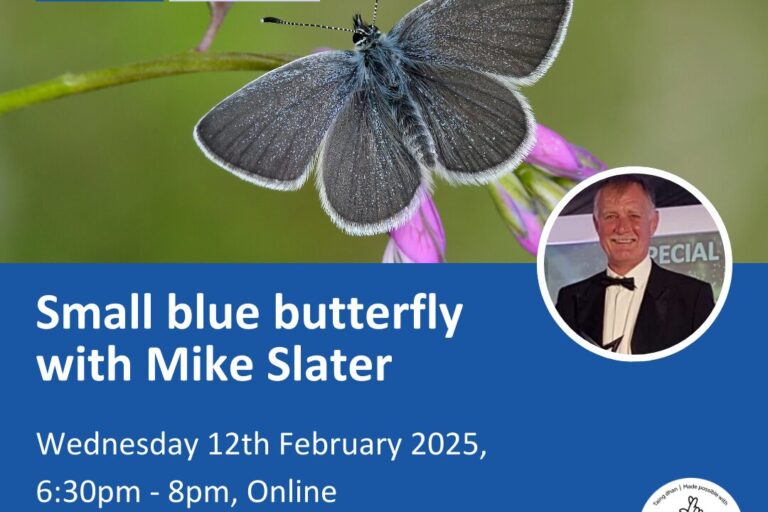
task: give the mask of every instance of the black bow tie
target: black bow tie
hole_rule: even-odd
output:
[[[627,278],[614,278],[606,275],[601,278],[600,282],[603,286],[607,287],[616,285],[625,287],[630,290],[634,290],[636,287],[634,282],[634,278],[629,277]]]

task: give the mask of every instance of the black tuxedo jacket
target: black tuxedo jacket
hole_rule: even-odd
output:
[[[671,347],[689,337],[708,317],[714,307],[713,291],[709,283],[662,268],[653,262],[631,341],[632,354],[643,354],[655,352]],[[605,299],[605,286],[599,281],[606,275],[605,271],[585,280],[562,288],[559,292],[556,309],[568,325],[580,336],[601,346],[603,334],[603,322]]]

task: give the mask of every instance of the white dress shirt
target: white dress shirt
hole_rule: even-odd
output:
[[[647,257],[625,275],[620,275],[608,268],[607,275],[613,278],[634,278],[635,289],[631,290],[619,285],[607,286],[605,290],[605,299],[602,344],[606,345],[623,336],[616,352],[623,354],[631,354],[631,341],[640,308],[652,266],[650,256]]]

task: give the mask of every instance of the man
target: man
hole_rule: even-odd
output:
[[[605,179],[594,198],[593,220],[600,244],[608,259],[608,269],[583,281],[562,288],[559,293],[556,308],[567,324],[580,336],[594,344],[611,351],[624,354],[646,354],[666,349],[684,340],[702,325],[714,308],[713,292],[710,284],[660,267],[649,258],[649,245],[659,223],[659,213],[656,209],[653,195],[642,179],[631,174]]]

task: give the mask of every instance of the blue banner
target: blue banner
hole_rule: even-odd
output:
[[[379,265],[4,265],[0,266],[2,339],[7,352],[0,360],[3,392],[2,453],[6,510],[54,511],[297,510],[361,511],[422,510],[540,510],[639,511],[654,491],[667,482],[686,477],[706,478],[726,488],[744,511],[764,510],[762,467],[766,456],[765,363],[768,352],[760,326],[763,305],[754,291],[768,284],[768,266],[737,264],[728,301],[712,328],[690,347],[668,358],[648,363],[624,363],[601,358],[581,348],[558,329],[540,298],[534,265],[383,266]]]

